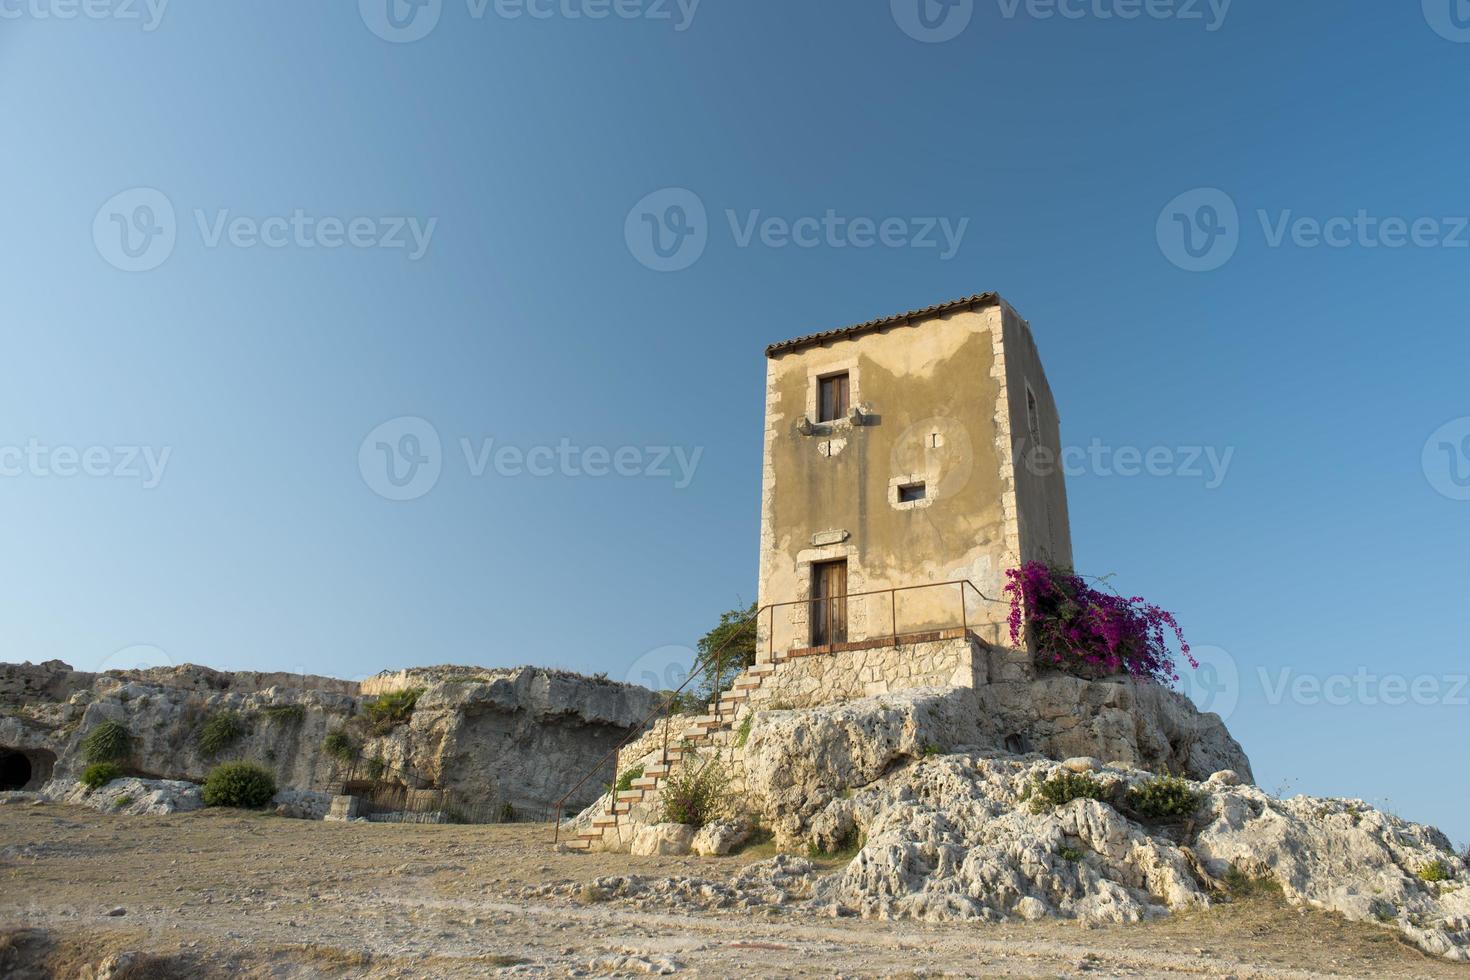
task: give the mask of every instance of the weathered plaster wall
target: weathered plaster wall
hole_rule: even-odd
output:
[[[1009,306],[1002,306],[1004,360],[1010,421],[1011,455],[1017,505],[1015,509],[1022,561],[1046,560],[1069,566],[1073,561],[1064,473],[1062,468],[1059,414],[1029,325]],[[1027,387],[1036,399],[1039,440],[1031,435],[1028,414]]]

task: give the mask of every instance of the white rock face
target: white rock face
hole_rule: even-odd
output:
[[[1225,877],[1233,872],[1277,881],[1287,899],[1396,928],[1427,951],[1456,960],[1470,959],[1470,868],[1437,829],[1409,823],[1355,801],[1311,799],[1276,800],[1244,781],[1249,764],[1232,739],[1208,720],[1192,727],[1186,711],[1156,731],[1162,737],[1188,729],[1200,737],[1173,753],[1227,764],[1188,783],[1201,802],[1191,818],[1170,823],[1147,820],[1130,808],[1129,787],[1155,777],[1139,765],[1114,762],[1088,742],[1088,755],[1060,755],[1064,762],[990,749],[990,730],[965,691],[930,689],[811,709],[757,714],[743,755],[748,804],[788,847],[811,844],[832,852],[863,843],[846,870],[820,882],[814,902],[827,911],[885,918],[1002,920],[1057,916],[1092,923],[1130,923],[1184,909],[1207,907],[1222,896]],[[1103,799],[1081,799],[1033,813],[1033,785],[1060,772],[1095,780]],[[1147,730],[1132,745],[1148,744]]]
[[[192,782],[123,777],[95,789],[89,789],[83,784],[69,780],[55,780],[45,787],[43,795],[51,801],[84,806],[103,812],[133,815],[163,815],[200,809],[204,806],[200,787]]]
[[[697,828],[689,825],[669,823],[641,825],[634,834],[631,847],[631,854],[648,856],[665,855],[685,855],[690,853]]]
[[[751,838],[754,828],[752,822],[743,816],[732,819],[716,821],[702,827],[695,835],[692,844],[693,853],[702,856],[724,856]]]

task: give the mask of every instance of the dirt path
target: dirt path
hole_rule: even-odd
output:
[[[1070,923],[933,925],[823,918],[792,910],[671,912],[644,901],[611,899],[579,886],[609,874],[701,876],[721,883],[768,852],[718,859],[555,854],[548,845],[548,828],[537,825],[475,827],[325,824],[219,810],[162,817],[120,817],[60,806],[4,806],[0,819],[0,976],[72,977],[125,950],[152,958],[139,977],[415,977],[517,975],[576,976],[641,975],[662,970],[707,977],[957,976],[1318,977],[1450,977],[1470,980],[1470,968],[1427,959],[1390,932],[1262,897],[1145,925],[1086,930]],[[572,898],[521,897],[523,890],[563,882]]]

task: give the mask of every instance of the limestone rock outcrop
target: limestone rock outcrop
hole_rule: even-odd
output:
[[[123,769],[141,779],[199,783],[218,761],[245,759],[270,768],[281,788],[307,795],[281,799],[292,815],[316,816],[347,779],[403,783],[410,789],[432,788],[484,803],[484,810],[538,818],[651,710],[655,694],[640,687],[546,669],[419,668],[369,679],[366,695],[356,682],[285,674],[231,673],[191,666],[90,674],[55,661],[44,664],[0,665],[0,753],[23,757],[34,776],[17,789],[37,790],[53,779],[66,791],[85,766],[81,740],[102,721],[117,721],[128,730],[132,747]],[[235,713],[244,729],[228,747],[212,756],[204,752],[197,737],[206,722],[226,712]],[[367,710],[375,697],[403,690],[419,691],[414,708],[399,719],[371,719]],[[348,759],[325,750],[326,737],[344,732],[352,746]],[[578,806],[585,805],[602,787],[589,785]]]

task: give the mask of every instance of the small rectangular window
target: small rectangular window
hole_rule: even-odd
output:
[[[926,498],[926,484],[921,482],[898,487],[898,501],[901,503],[907,503],[921,501]]]
[[[847,416],[849,408],[849,377],[847,372],[817,379],[819,386],[818,397],[818,422],[828,422],[842,419]]]
[[[1039,409],[1036,396],[1028,384],[1026,391],[1027,401],[1027,415],[1028,431],[1034,444],[1039,445],[1041,440],[1040,431]]]

